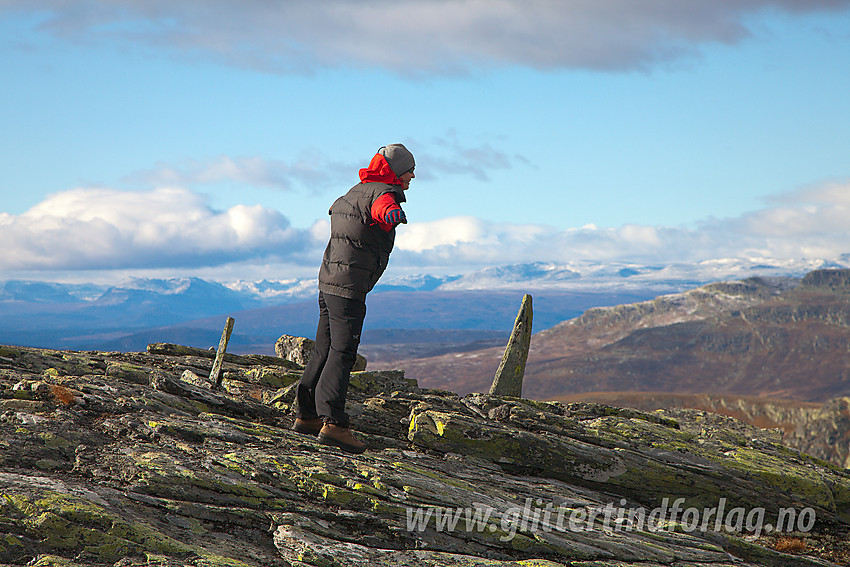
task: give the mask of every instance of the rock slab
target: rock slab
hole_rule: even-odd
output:
[[[769,565],[831,565],[823,556],[813,557],[814,542],[845,538],[850,517],[850,473],[777,443],[776,434],[706,412],[644,412],[595,404],[563,404],[481,394],[464,396],[421,388],[401,371],[353,372],[347,408],[369,451],[352,456],[291,431],[293,388],[301,370],[273,363],[275,358],[233,357],[223,363],[222,391],[203,386],[213,361],[195,350],[171,346],[152,347],[147,353],[87,353],[0,346],[0,564],[42,566],[349,566],[369,564],[393,566],[718,567]],[[770,523],[782,509],[795,511],[795,555],[771,549],[766,533],[755,534],[752,511],[761,508]],[[663,522],[652,524],[619,512],[664,511]],[[696,525],[692,513],[701,515],[711,510],[724,521]]]

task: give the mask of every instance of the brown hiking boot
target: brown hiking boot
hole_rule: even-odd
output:
[[[318,441],[323,444],[337,447],[347,452],[357,454],[363,453],[366,449],[366,445],[362,442],[355,438],[350,429],[337,426],[338,425],[328,423],[323,426],[318,437]]]
[[[315,436],[318,435],[324,424],[323,420],[319,418],[308,419],[296,418],[292,430],[302,434]]]

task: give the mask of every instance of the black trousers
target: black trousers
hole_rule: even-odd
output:
[[[345,405],[351,370],[355,361],[366,310],[366,302],[341,297],[319,292],[318,300],[320,313],[314,348],[298,386],[297,393],[298,406],[297,417],[304,419],[314,419],[318,417],[342,427],[349,427],[349,420],[345,410]]]

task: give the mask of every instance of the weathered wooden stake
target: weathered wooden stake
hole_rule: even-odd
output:
[[[526,293],[523,298],[522,303],[500,365],[493,380],[489,393],[493,395],[521,397],[524,373],[530,345],[533,315],[532,310],[532,297]]]
[[[229,341],[235,320],[231,317],[228,317],[222,334],[210,375],[210,382],[214,384],[216,389],[220,388],[222,379],[221,369],[227,345]]]

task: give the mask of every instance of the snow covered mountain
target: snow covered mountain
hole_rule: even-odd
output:
[[[850,253],[834,261],[818,259],[782,260],[764,259],[718,259],[695,263],[676,263],[663,266],[621,262],[606,263],[589,261],[579,261],[566,264],[558,264],[539,262],[486,268],[444,283],[437,288],[445,291],[452,290],[554,289],[574,291],[593,289],[621,290],[654,287],[675,290],[716,281],[739,280],[749,277],[801,277],[813,269],[850,266]]]
[[[534,318],[537,331],[579,314],[591,307],[630,302],[681,291],[716,281],[740,280],[749,277],[800,277],[817,268],[850,267],[850,253],[835,260],[805,259],[798,260],[734,259],[657,266],[634,263],[607,263],[586,261],[558,264],[541,262],[489,267],[461,275],[395,274],[392,268],[370,296],[370,327],[378,329],[502,329],[517,307],[512,303],[518,293],[534,293],[541,315]],[[258,321],[251,332],[264,335],[279,331],[278,321],[289,333],[307,333],[315,324],[315,278],[277,280],[218,282],[195,278],[131,278],[114,285],[80,284],[12,280],[0,283],[0,343],[75,349],[102,348],[105,340],[129,349],[144,348],[143,337],[156,337],[155,329],[201,329],[210,343],[220,331],[219,318],[244,311],[243,321]],[[142,333],[130,343],[121,338]]]

